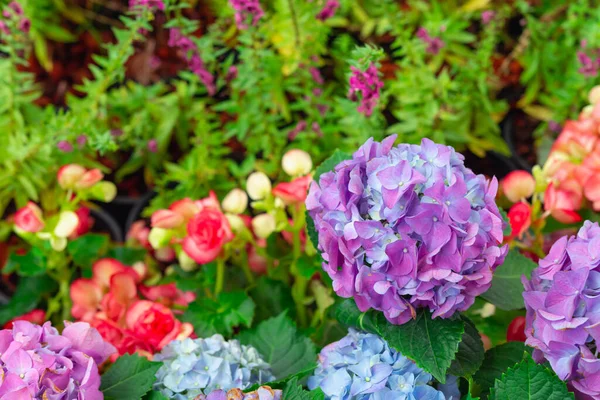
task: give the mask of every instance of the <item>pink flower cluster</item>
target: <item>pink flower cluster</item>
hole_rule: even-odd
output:
[[[229,222],[222,211],[218,200],[214,192],[210,192],[209,197],[195,201],[187,198],[174,202],[168,209],[158,210],[152,216],[152,227],[164,230],[164,236],[168,237],[167,244],[181,246],[184,252],[192,259],[199,264],[206,264],[217,258],[225,244],[233,239],[233,234]],[[152,246],[159,249],[161,246]]]
[[[190,38],[186,36],[177,28],[170,29],[170,34],[168,44],[170,47],[177,48],[182,51],[190,69],[195,75],[197,75],[205,86],[209,95],[212,96],[216,93],[216,88],[213,75],[208,71],[201,57],[197,46]]]
[[[264,12],[258,0],[230,0],[230,4],[235,11],[235,20],[237,25],[239,29],[243,30],[248,28],[247,22],[251,19],[251,25],[255,26],[264,15]]]
[[[337,10],[340,6],[340,4],[338,0],[327,0],[324,6],[321,10],[317,15],[317,19],[324,21],[334,16]]]
[[[31,23],[29,19],[24,16],[23,9],[21,5],[16,1],[11,1],[1,14],[5,19],[4,21],[0,20],[0,33],[5,33],[3,34],[9,35],[14,33],[13,29],[15,28],[19,31],[24,33],[28,33],[31,27]]]
[[[430,53],[430,54],[434,55],[438,54],[441,49],[446,45],[439,37],[431,37],[425,28],[422,27],[417,30],[416,35],[417,37],[427,44],[426,52]]]
[[[196,298],[192,292],[181,292],[172,284],[147,287],[142,282],[146,274],[145,266],[128,267],[114,259],[105,258],[98,261],[93,266],[93,275],[91,279],[83,278],[75,280],[71,285],[70,295],[73,302],[72,313],[73,317],[89,323],[97,329],[105,340],[115,346],[119,355],[138,353],[149,357],[171,341],[188,337],[192,334],[194,328],[188,323],[180,323],[171,307],[175,306],[186,306]]]
[[[149,9],[153,11],[155,10],[159,10],[164,11],[165,7],[165,6],[162,0],[130,0],[129,5],[129,9],[133,10],[144,7]]]
[[[352,74],[349,80],[350,89],[349,96],[352,100],[357,100],[357,93],[360,93],[361,97],[360,98],[361,102],[357,110],[367,116],[371,115],[378,101],[383,83],[380,79],[377,68],[372,62],[369,67],[365,71],[361,71],[359,68],[351,67]]]
[[[582,220],[577,211],[588,203],[598,212],[600,208],[600,101],[581,113],[578,120],[570,120],[566,122],[562,131],[554,143],[547,161],[543,169],[549,183],[545,193],[544,202],[545,209],[557,220],[566,223],[573,223]]]
[[[587,45],[587,41],[583,40],[580,48],[577,54],[577,59],[580,65],[579,73],[580,73],[586,77],[591,78],[597,76],[600,68],[600,49],[586,50]]]

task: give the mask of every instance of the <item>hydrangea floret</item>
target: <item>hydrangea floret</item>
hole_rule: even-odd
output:
[[[525,333],[527,337],[526,344],[534,348],[533,356],[536,361],[541,362],[547,360],[560,378],[568,382],[581,398],[600,398],[600,359],[596,357],[597,341],[600,337],[600,304],[598,300],[600,293],[600,226],[596,223],[586,221],[576,236],[565,236],[554,243],[547,256],[539,261],[539,266],[533,271],[531,280],[524,279],[525,291],[523,295],[527,311]]]
[[[242,345],[236,340],[227,341],[220,335],[214,335],[208,338],[176,340],[168,344],[159,354],[155,355],[155,361],[161,361],[164,365],[157,371],[154,389],[159,391],[169,398],[177,400],[194,399],[200,395],[208,395],[217,390],[246,389],[252,385],[268,382],[274,379],[269,366],[254,347]]]
[[[402,144],[394,148],[395,135],[379,143],[369,139],[351,158],[338,164],[333,171],[321,175],[318,183],[312,182],[306,204],[319,236],[319,247],[325,260],[323,267],[332,279],[335,292],[342,297],[353,297],[361,312],[372,308],[383,312],[388,320],[395,324],[402,324],[415,317],[417,308],[428,308],[435,317],[447,318],[470,307],[476,297],[490,288],[493,271],[503,261],[507,248],[501,247],[503,222],[494,200],[498,185],[495,178],[489,181],[464,166],[463,157],[452,148],[424,139],[420,145]]]
[[[42,327],[26,321],[14,321],[11,329],[0,330],[0,397],[4,399],[23,399],[102,400],[105,396],[99,391],[100,379],[98,367],[115,351],[114,347],[104,341],[98,332],[88,324],[83,322],[71,323],[65,321],[65,327],[61,335],[48,321]]]
[[[348,334],[339,341],[326,346],[319,355],[318,365],[314,375],[309,378],[308,386],[311,390],[321,387],[327,399],[336,400],[348,399],[363,400],[389,399],[404,400],[412,399],[427,400],[443,400],[448,398],[443,393],[428,384],[432,381],[432,376],[420,368],[413,362],[392,348],[379,336],[350,329]]]

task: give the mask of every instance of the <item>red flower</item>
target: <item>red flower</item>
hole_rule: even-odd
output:
[[[128,330],[135,333],[136,337],[148,343],[158,351],[165,345],[179,336],[187,337],[192,332],[192,328],[190,324],[183,324],[176,319],[172,311],[168,308],[161,304],[145,300],[140,300],[133,304],[127,312],[126,323]]]
[[[178,227],[184,223],[184,217],[180,214],[174,211],[170,210],[158,210],[154,212],[151,218],[151,223],[152,227],[156,227],[166,229],[172,229]]]
[[[163,304],[168,307],[175,305],[186,306],[197,298],[193,292],[183,292],[176,287],[175,283],[173,283],[155,286],[150,286],[140,285],[139,290],[146,299]]]
[[[517,316],[509,325],[507,331],[507,341],[516,341],[525,342],[526,340],[525,330],[526,322],[526,318],[523,316]]]
[[[35,309],[18,317],[16,317],[9,321],[4,325],[3,329],[12,329],[13,322],[20,321],[28,321],[35,324],[43,325],[45,321],[45,311],[40,309]]]
[[[214,260],[219,254],[224,244],[231,240],[233,236],[228,220],[220,210],[209,207],[204,209],[193,217],[188,223],[187,228],[188,235],[183,242],[183,250],[195,261],[200,264],[205,264]]]
[[[42,212],[40,208],[34,203],[29,201],[26,206],[20,209],[15,213],[14,220],[16,226],[20,229],[24,231],[33,233],[38,232],[43,229],[45,224],[42,219]]]
[[[510,240],[516,237],[521,238],[523,234],[527,231],[531,224],[531,208],[529,204],[522,202],[520,202],[513,205],[510,209],[507,215],[509,219],[511,227],[511,235],[506,239]]]
[[[278,183],[272,191],[273,195],[282,199],[287,204],[292,204],[303,203],[306,199],[309,186],[312,180],[312,176],[309,175],[297,178],[290,182]]]
[[[544,202],[544,206],[545,210],[550,212],[553,217],[560,222],[565,223],[575,223],[581,221],[581,217],[577,214],[576,210],[580,208],[582,199],[581,193],[574,190],[562,189],[557,189],[552,183],[548,185],[545,193]]]
[[[86,207],[79,207],[75,212],[78,218],[78,224],[76,227],[74,232],[70,235],[69,239],[74,239],[86,233],[90,230],[94,223],[94,219],[90,217],[90,209]]]

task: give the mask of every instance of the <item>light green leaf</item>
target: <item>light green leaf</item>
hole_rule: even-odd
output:
[[[194,327],[196,334],[200,337],[206,337],[217,333],[226,336],[231,336],[235,327],[243,326],[250,327],[254,316],[255,304],[251,298],[243,291],[232,291],[234,292],[221,293],[218,297],[217,301],[207,298],[202,298],[190,304],[188,308],[182,317],[183,321],[190,322]]]

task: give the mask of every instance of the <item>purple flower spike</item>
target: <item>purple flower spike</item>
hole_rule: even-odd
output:
[[[240,30],[243,30],[248,28],[247,22],[250,20],[250,25],[255,26],[264,15],[264,12],[258,0],[230,0],[230,4],[235,11],[235,20],[237,25]]]
[[[319,13],[318,13],[316,18],[319,20],[324,21],[335,16],[335,14],[337,10],[340,6],[340,2],[337,0],[327,0],[324,6]]]
[[[527,311],[527,319],[525,331],[527,338],[526,344],[534,348],[534,359],[539,362],[547,360],[560,378],[568,382],[575,391],[578,399],[600,398],[600,360],[591,352],[597,349],[597,342],[600,338],[600,254],[598,250],[600,242],[600,225],[586,221],[576,236],[563,237],[554,244],[545,258],[539,261],[539,267],[534,270],[530,281],[524,280],[525,291],[523,295]]]
[[[321,175],[319,182],[312,182],[306,204],[319,236],[319,248],[325,261],[323,267],[332,279],[334,289],[341,297],[353,297],[362,312],[372,308],[383,312],[390,323],[401,324],[414,317],[416,308],[427,308],[437,317],[447,318],[471,306],[475,298],[490,287],[493,271],[502,262],[507,248],[501,247],[503,223],[494,199],[498,185],[493,181],[489,184],[483,176],[475,174],[464,166],[463,157],[452,148],[424,139],[420,146],[403,144],[393,148],[394,135],[379,143],[369,139],[350,159],[337,165],[334,171]]]
[[[380,96],[381,89],[384,83],[380,80],[377,68],[375,64],[371,64],[364,72],[357,68],[351,67],[352,74],[349,80],[350,89],[349,98],[356,99],[357,92],[361,94],[361,103],[358,107],[358,111],[367,116],[371,116]]]
[[[47,322],[42,327],[26,321],[16,321],[11,329],[0,330],[0,398],[5,399],[51,399],[74,400],[82,399],[101,400],[103,396],[99,389],[100,381],[98,366],[116,351],[114,347],[103,340],[100,334],[86,322],[67,323],[62,335]]]
[[[73,147],[68,141],[64,140],[57,142],[57,147],[60,151],[65,152],[69,152],[73,151]]]

